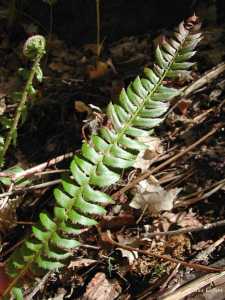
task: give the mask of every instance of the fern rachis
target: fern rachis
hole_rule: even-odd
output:
[[[54,196],[56,200],[56,205],[54,209],[54,215],[52,219],[45,213],[40,213],[40,226],[33,226],[33,238],[26,240],[22,248],[11,256],[8,262],[8,272],[16,278],[5,294],[14,286],[27,269],[36,264],[40,268],[51,270],[63,267],[63,261],[70,256],[69,250],[80,246],[80,241],[75,240],[72,236],[78,236],[83,228],[98,224],[92,216],[97,215],[102,215],[107,211],[102,207],[113,202],[110,196],[98,190],[116,183],[121,177],[121,170],[132,167],[139,151],[148,147],[142,142],[138,141],[137,137],[151,135],[153,128],[157,126],[163,121],[163,117],[169,106],[167,101],[179,94],[179,90],[166,86],[162,83],[167,76],[173,78],[184,72],[194,64],[186,61],[195,54],[194,49],[201,39],[201,33],[193,33],[196,21],[194,17],[187,22],[180,24],[173,39],[163,42],[156,50],[156,63],[152,69],[146,68],[143,78],[138,77],[128,86],[127,90],[123,89],[120,95],[118,104],[110,103],[107,109],[107,115],[110,121],[110,125],[100,128],[98,134],[92,135],[89,143],[84,142],[79,155],[73,158],[70,168],[75,181],[62,180],[62,187],[54,190]]]

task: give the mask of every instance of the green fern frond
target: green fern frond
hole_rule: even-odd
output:
[[[108,125],[100,129],[97,135],[92,135],[89,143],[84,142],[79,155],[74,156],[70,168],[74,181],[62,180],[62,186],[54,190],[56,205],[54,209],[54,217],[50,218],[46,213],[40,213],[40,224],[32,229],[34,237],[26,241],[21,250],[12,256],[8,262],[8,270],[11,275],[19,278],[20,274],[27,265],[31,266],[35,264],[41,268],[50,270],[57,269],[63,266],[63,261],[70,257],[70,250],[80,246],[79,235],[84,227],[92,226],[97,224],[94,216],[103,215],[106,211],[103,206],[113,203],[112,199],[106,194],[98,190],[107,187],[118,182],[121,177],[122,170],[132,167],[139,151],[148,148],[145,143],[138,141],[138,137],[151,135],[154,128],[162,122],[169,106],[169,101],[181,92],[177,89],[166,86],[163,81],[169,77],[173,78],[192,67],[194,63],[186,61],[195,54],[194,49],[202,37],[200,33],[195,33],[195,22],[190,21],[180,24],[173,37],[159,45],[156,50],[156,62],[152,69],[146,67],[143,77],[137,77],[127,88],[122,90],[117,104],[110,103],[107,109]]]

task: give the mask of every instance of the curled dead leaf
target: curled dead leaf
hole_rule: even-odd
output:
[[[149,136],[151,137],[140,137],[139,136],[138,141],[143,142],[147,145],[148,145],[148,149],[140,151],[136,159],[134,166],[134,168],[138,168],[142,170],[143,172],[147,170],[154,161],[155,158],[159,155],[163,153],[163,147],[159,138],[157,137],[153,137]]]
[[[134,262],[138,257],[138,252],[136,251],[131,251],[121,248],[117,248],[121,253],[123,258],[127,258],[129,265],[132,265]],[[123,235],[117,234],[117,238],[120,244],[123,245],[132,245],[135,240],[136,240],[135,238],[125,237]]]
[[[181,190],[181,188],[176,188],[168,190],[166,190],[158,184],[151,184],[146,180],[140,182],[137,188],[137,190],[130,204],[130,206],[136,209],[139,209],[146,210],[147,207],[149,213],[152,214],[158,213],[162,211],[170,211],[173,207],[174,201]]]

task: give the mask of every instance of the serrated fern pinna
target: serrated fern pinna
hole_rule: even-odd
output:
[[[40,226],[32,227],[33,237],[25,241],[22,247],[11,256],[8,262],[8,272],[17,279],[35,264],[44,269],[52,270],[64,266],[63,261],[71,255],[68,249],[80,246],[79,235],[83,227],[88,227],[96,224],[95,215],[102,215],[107,211],[102,207],[112,202],[110,196],[98,190],[116,183],[121,177],[122,170],[132,167],[139,151],[147,147],[144,143],[139,141],[136,137],[145,137],[151,135],[153,129],[163,121],[163,117],[169,106],[168,101],[179,94],[179,90],[164,85],[165,78],[174,78],[187,71],[194,63],[186,61],[195,54],[194,49],[202,37],[196,30],[197,21],[194,16],[186,22],[181,23],[175,33],[173,38],[163,40],[156,50],[156,62],[152,69],[146,68],[142,78],[138,77],[125,89],[121,92],[118,103],[108,105],[107,114],[109,121],[107,126],[100,128],[98,134],[92,135],[89,143],[84,142],[79,155],[74,156],[70,167],[74,181],[62,180],[62,187],[54,190],[56,205],[54,209],[54,217],[50,218],[46,213],[40,213]]]

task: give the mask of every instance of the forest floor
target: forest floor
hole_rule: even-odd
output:
[[[27,295],[27,299],[141,299],[207,299],[225,294],[225,271],[221,273],[211,273],[204,266],[212,265],[222,269],[225,265],[225,199],[225,91],[225,52],[224,29],[217,26],[203,28],[204,39],[201,43],[195,59],[198,63],[188,78],[183,78],[175,82],[176,87],[187,87],[183,96],[174,100],[164,123],[157,129],[146,156],[138,162],[137,169],[125,174],[122,182],[110,190],[117,204],[108,209],[108,213],[97,226],[83,236],[87,247],[79,250],[64,271],[50,272],[42,278],[37,278],[34,291],[25,285]],[[3,177],[0,198],[1,208],[0,212],[2,263],[30,231],[31,224],[35,223],[41,210],[51,211],[53,204],[52,189],[59,181],[61,175],[68,172],[70,156],[80,148],[82,140],[88,136],[95,125],[95,120],[110,100],[115,101],[121,91],[137,74],[141,74],[144,66],[151,66],[154,60],[154,46],[160,38],[158,34],[147,35],[126,37],[112,44],[104,44],[100,57],[96,57],[96,47],[92,43],[79,48],[68,46],[54,35],[50,38],[47,53],[43,60],[44,80],[38,87],[38,94],[29,104],[25,120],[18,132],[18,139],[16,147],[12,148],[7,157],[7,167],[18,165],[25,171],[37,165],[37,169],[28,176],[25,185],[7,183]],[[7,33],[2,29],[0,47],[1,66],[0,97],[0,107],[1,125],[5,126],[7,118],[12,117],[16,106],[12,94],[22,88],[17,71],[26,61],[22,55],[22,41],[15,46]],[[42,167],[38,164],[50,161],[52,162]],[[60,155],[59,163],[53,160]],[[170,261],[168,257],[178,259]]]

